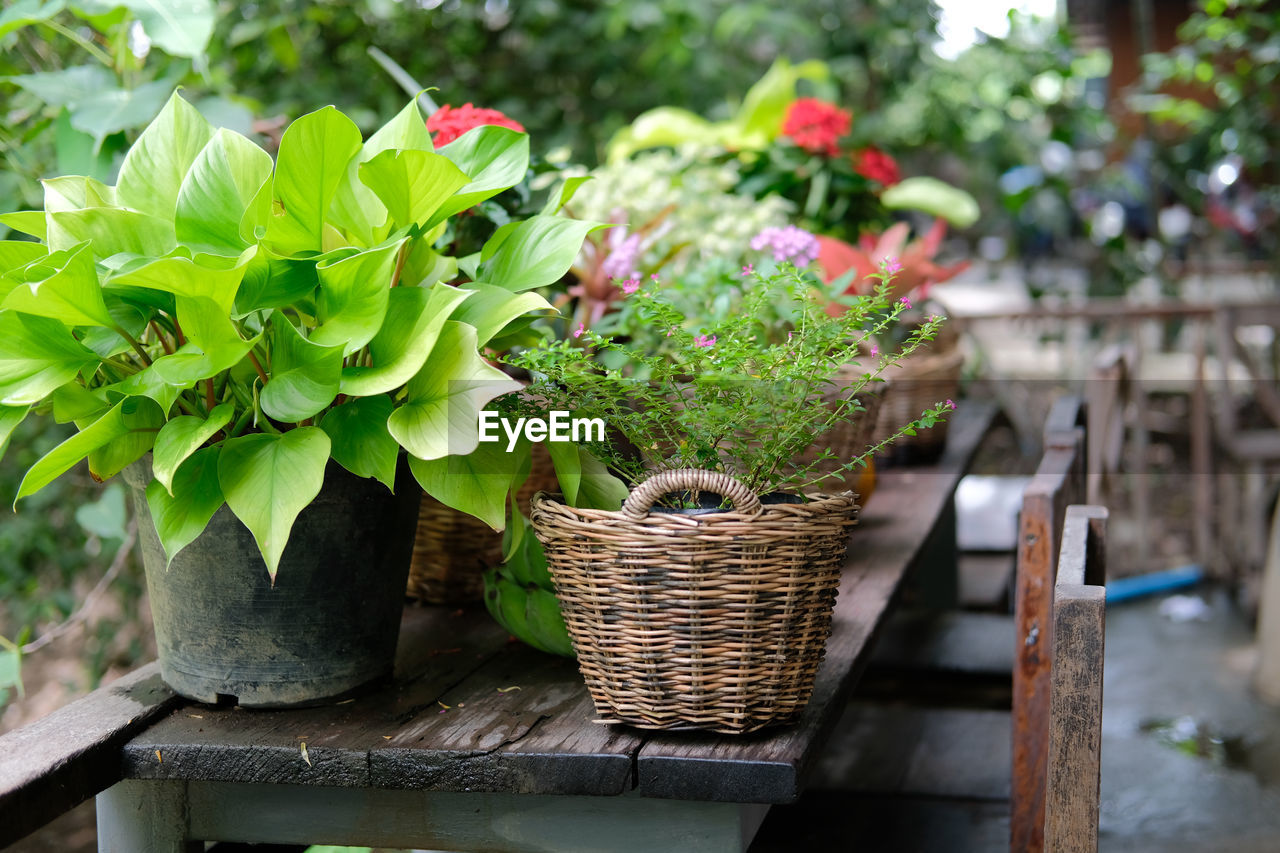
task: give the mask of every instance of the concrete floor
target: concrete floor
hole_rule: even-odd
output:
[[[1199,592],[1209,603],[1205,621],[1175,622],[1160,614],[1161,597],[1113,605],[1107,612],[1100,848],[1105,853],[1272,853],[1280,850],[1280,710],[1260,704],[1248,688],[1254,654],[1252,631],[1223,595],[1207,590]],[[973,757],[973,740],[963,749],[973,777],[972,797],[931,794],[881,796],[858,790],[859,784],[830,779],[795,805],[773,810],[752,847],[752,853],[805,849],[817,851],[909,851],[949,853],[1007,850],[1007,803],[992,796],[992,773],[1007,773],[1007,749],[987,749],[989,767]],[[954,781],[939,782],[935,791],[954,792]]]

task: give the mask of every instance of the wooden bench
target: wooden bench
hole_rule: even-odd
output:
[[[854,534],[829,643],[811,701],[798,724],[743,737],[653,732],[599,725],[574,662],[547,656],[510,641],[482,609],[406,608],[395,680],[354,700],[323,708],[257,712],[157,698],[147,720],[118,720],[107,736],[90,733],[84,716],[95,717],[109,693],[101,691],[39,724],[45,733],[68,729],[85,747],[41,757],[27,729],[0,738],[0,756],[17,756],[0,767],[0,804],[27,802],[59,776],[78,780],[28,819],[15,820],[8,805],[0,809],[0,845],[5,845],[96,790],[111,786],[98,796],[99,849],[106,851],[188,851],[196,840],[352,844],[466,850],[533,850],[548,849],[726,851],[745,849],[770,804],[792,802],[802,793],[908,570],[933,558],[927,547],[947,515],[954,491],[993,415],[993,407],[971,403],[955,412],[946,456],[930,467],[886,471]]]

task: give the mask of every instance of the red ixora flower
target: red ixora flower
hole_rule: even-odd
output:
[[[428,131],[434,134],[433,141],[436,146],[445,145],[473,128],[483,125],[495,125],[522,132],[526,131],[524,127],[498,110],[474,107],[470,102],[456,108],[443,104],[427,120],[426,124]]]
[[[839,153],[837,142],[840,137],[848,133],[851,127],[851,113],[828,102],[813,98],[799,98],[790,105],[782,127],[782,134],[792,139],[796,145],[809,152],[833,157]]]
[[[890,156],[872,145],[852,153],[852,158],[855,171],[869,180],[878,182],[885,187],[891,186],[901,181],[901,175],[897,162]]]

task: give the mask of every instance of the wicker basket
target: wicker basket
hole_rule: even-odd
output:
[[[421,501],[406,595],[423,603],[434,604],[462,604],[483,601],[483,571],[502,563],[502,535],[477,518],[449,507],[423,493]],[[517,505],[528,516],[532,496],[538,492],[558,489],[558,483],[549,453],[543,444],[533,444],[530,476],[516,493]]]
[[[620,512],[575,508],[545,494],[535,495],[531,520],[545,551],[584,679],[603,723],[624,723],[647,729],[701,729],[739,734],[796,720],[808,700],[824,651],[849,533],[857,511],[852,494],[813,497],[809,502],[765,505],[743,485],[724,474],[690,469],[660,472],[632,492]],[[688,490],[709,492],[727,497],[735,509],[685,512],[653,510],[654,503],[665,493]]]
[[[880,442],[939,402],[957,397],[964,356],[958,345],[939,352],[923,352],[909,356],[898,366],[887,368],[883,375],[889,381],[882,393],[883,398],[877,418],[873,443]],[[919,430],[915,436],[902,436],[890,446],[886,456],[893,461],[930,461],[944,450],[948,429],[948,421],[942,420],[929,429]]]

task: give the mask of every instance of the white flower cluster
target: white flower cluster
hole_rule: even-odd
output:
[[[672,208],[658,227],[646,234],[638,265],[649,269],[666,257],[673,258],[660,271],[663,276],[676,275],[713,258],[740,265],[759,257],[748,247],[752,238],[766,228],[787,226],[794,208],[790,202],[774,195],[761,200],[733,192],[739,177],[736,163],[711,164],[700,159],[693,150],[643,152],[624,162],[599,167],[590,173],[594,179],[582,185],[569,206],[578,218],[625,223],[630,233],[661,216],[665,208]]]

